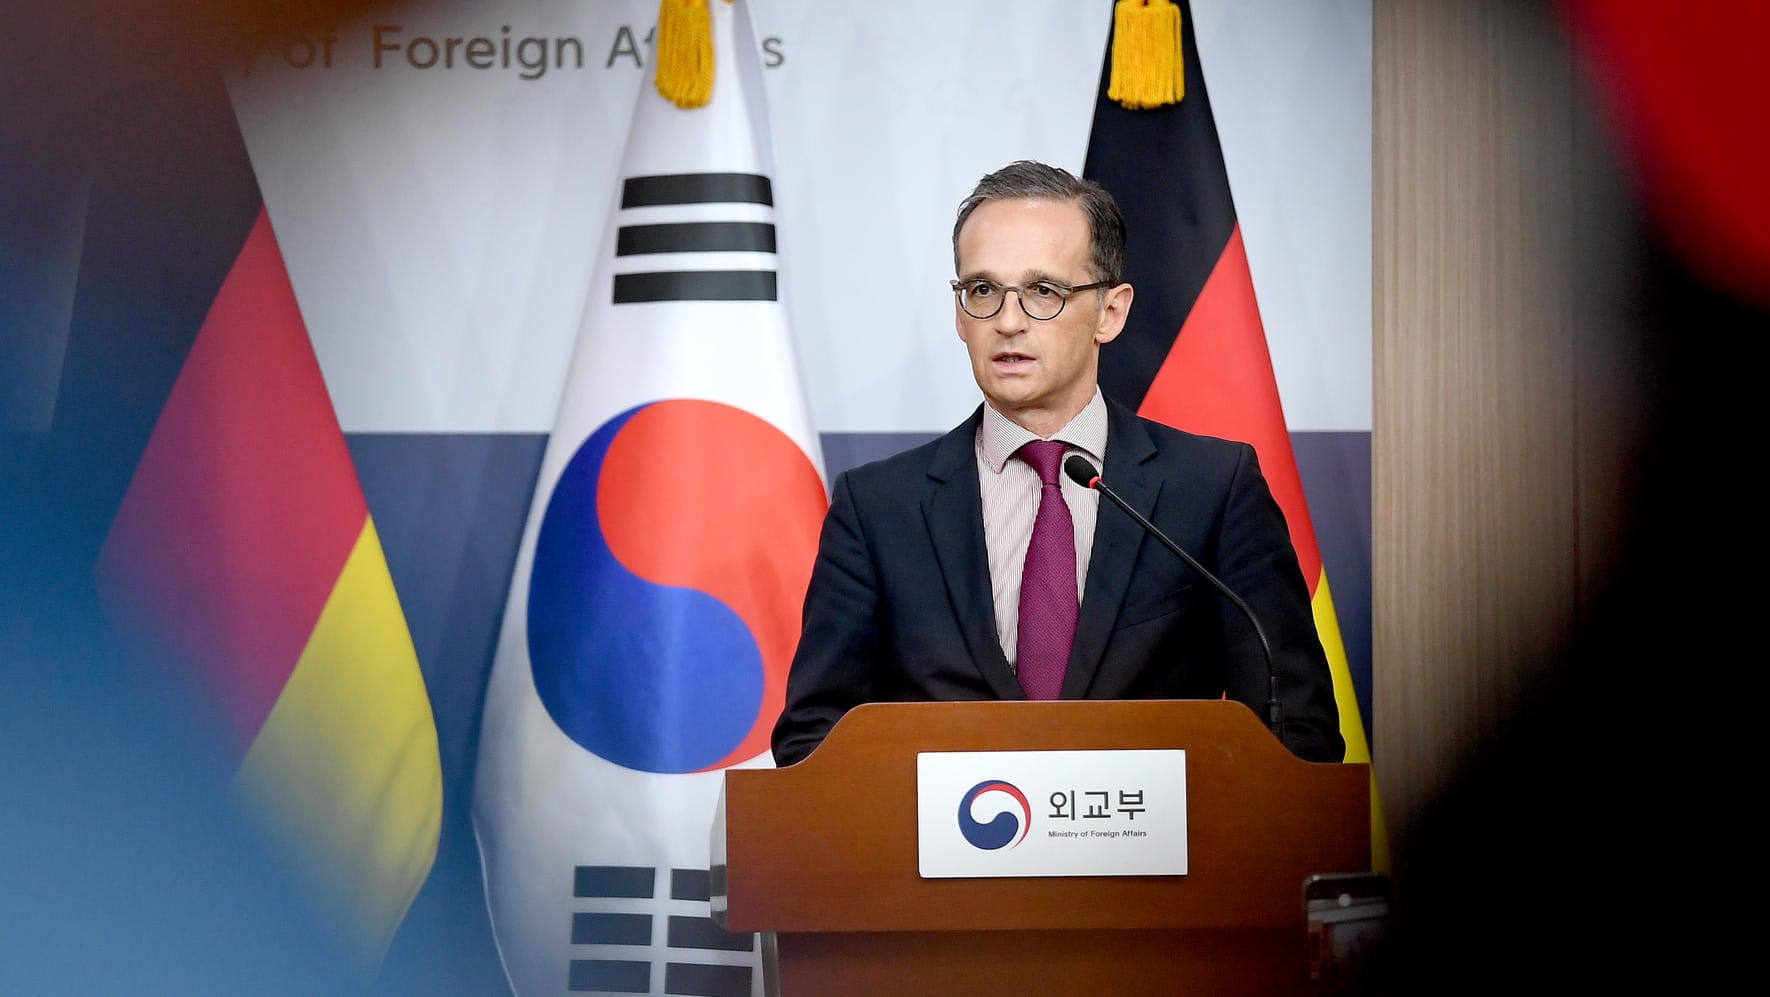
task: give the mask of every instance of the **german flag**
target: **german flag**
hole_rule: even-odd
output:
[[[1127,230],[1127,280],[1137,288],[1136,302],[1124,332],[1101,353],[1100,384],[1105,395],[1137,409],[1142,416],[1188,431],[1251,443],[1289,525],[1292,541],[1310,589],[1318,632],[1330,663],[1348,762],[1370,762],[1369,746],[1320,551],[1286,425],[1198,53],[1189,3],[1178,3],[1182,85],[1177,101],[1130,109],[1111,97],[1114,40],[1126,22],[1120,18],[1108,42],[1083,174],[1111,191],[1124,213]],[[1386,827],[1372,778],[1373,869],[1387,871],[1389,863]]]
[[[232,792],[288,852],[321,908],[332,911],[367,965],[377,964],[434,863],[441,819],[441,773],[435,722],[410,633],[220,75],[201,106],[179,111],[179,140],[147,142],[171,161],[124,161],[114,172],[155,178],[152,185],[96,186],[93,217],[129,217],[124,225],[88,231],[75,328],[87,345],[76,359],[140,356],[144,396],[163,397],[96,556],[95,581],[104,616],[144,688],[173,688],[209,732],[233,775]],[[91,362],[111,385],[130,384],[129,371]],[[161,212],[171,188],[183,191],[180,217]],[[100,413],[121,409],[91,402],[86,424],[100,429]]]

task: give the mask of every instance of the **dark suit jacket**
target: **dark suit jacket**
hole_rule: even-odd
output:
[[[865,702],[1026,698],[997,640],[974,448],[982,407],[944,437],[900,454],[848,470],[837,477],[804,607],[802,633],[788,678],[783,711],[772,734],[778,765],[808,756],[847,709]],[[1250,445],[1186,433],[1149,421],[1111,400],[1104,482],[1247,602],[1269,638],[1289,749],[1307,760],[1340,761],[1344,752],[1329,668],[1315,628],[1309,597],[1280,507],[1272,497]],[[1102,498],[1073,647],[1061,694],[1063,699],[1168,699],[1229,697],[1247,704],[1264,720],[1269,678],[1258,635],[1235,605],[1120,510]]]

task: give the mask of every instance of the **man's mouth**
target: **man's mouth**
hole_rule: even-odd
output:
[[[1014,365],[1031,362],[1033,358],[1027,355],[1015,352],[1005,352],[994,355],[992,359],[994,363],[1003,364]]]

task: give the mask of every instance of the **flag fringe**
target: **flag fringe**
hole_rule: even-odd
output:
[[[1119,0],[1115,5],[1109,98],[1130,109],[1148,109],[1176,103],[1184,97],[1184,74],[1180,9],[1170,0]]]
[[[714,58],[709,0],[661,0],[656,40],[657,71],[654,82],[658,92],[678,106],[686,109],[704,106],[711,97],[714,74]]]

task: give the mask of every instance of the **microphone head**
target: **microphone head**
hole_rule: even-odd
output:
[[[1071,454],[1064,461],[1063,468],[1068,477],[1080,485],[1092,489],[1099,480],[1099,473],[1088,459],[1080,454]]]

